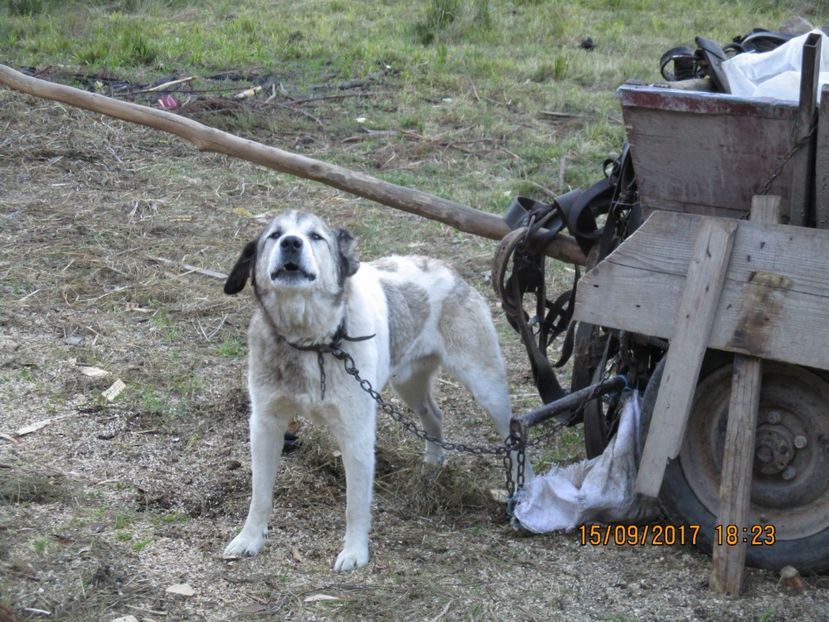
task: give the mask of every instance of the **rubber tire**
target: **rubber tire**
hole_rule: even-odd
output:
[[[681,463],[678,459],[669,461],[662,484],[659,501],[666,516],[672,524],[699,525],[697,546],[708,554],[712,552],[714,529],[716,518],[698,498],[689,484],[682,469]],[[829,574],[829,528],[805,538],[794,540],[780,540],[771,546],[746,546],[746,563],[752,566],[777,571],[788,565],[795,567],[802,574]],[[665,362],[664,357],[656,367],[647,386],[642,402],[641,425],[641,443],[646,438]],[[731,365],[732,355],[718,351],[709,351],[705,358],[700,374],[700,380],[725,365]]]

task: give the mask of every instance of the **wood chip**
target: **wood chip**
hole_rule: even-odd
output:
[[[57,421],[70,417],[75,416],[75,413],[71,414],[48,418],[34,422],[19,429],[14,434],[19,437],[30,434],[39,430]]]
[[[256,86],[245,90],[238,93],[233,96],[233,99],[243,99],[251,97],[262,91],[262,86]]]
[[[298,549],[294,546],[292,546],[291,549],[291,555],[295,562],[302,563],[304,560]]]
[[[314,594],[303,599],[303,603],[308,603],[326,601],[341,601],[345,599],[335,596],[324,594]]]
[[[152,309],[146,308],[140,306],[135,303],[127,303],[125,306],[125,311],[131,312],[144,313],[152,313],[153,311]]]
[[[126,387],[126,384],[119,378],[107,389],[100,394],[110,402],[115,400],[121,393]]]
[[[135,616],[128,614],[111,620],[111,622],[139,622],[137,618]]]
[[[505,489],[498,489],[494,488],[489,491],[492,499],[499,503],[506,503],[509,499],[509,492]]]
[[[110,372],[100,368],[93,366],[82,365],[78,365],[78,370],[83,374],[89,377],[94,378],[99,378],[109,376]]]
[[[195,591],[192,587],[187,584],[175,584],[166,588],[165,592],[168,594],[181,596],[186,597],[190,597],[195,595]]]

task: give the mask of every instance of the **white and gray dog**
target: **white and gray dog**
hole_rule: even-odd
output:
[[[248,383],[251,403],[250,438],[252,465],[252,499],[243,530],[225,547],[225,557],[257,555],[264,543],[272,504],[272,492],[286,428],[296,414],[327,426],[338,441],[346,474],[346,530],[343,548],[333,567],[340,572],[365,566],[369,560],[368,539],[375,459],[374,454],[376,403],[328,352],[321,357],[316,349],[338,342],[352,356],[361,377],[379,390],[390,381],[402,399],[418,414],[428,435],[441,439],[442,415],[432,396],[432,380],[441,365],[463,384],[494,420],[499,435],[507,437],[511,412],[504,363],[486,301],[443,262],[420,256],[394,256],[361,265],[354,253],[354,241],[348,230],[331,228],[315,215],[291,211],[276,217],[255,240],[247,244],[225,283],[226,294],[239,293],[250,277],[258,304],[250,322]],[[426,442],[425,462],[440,465],[444,458],[442,447]]]

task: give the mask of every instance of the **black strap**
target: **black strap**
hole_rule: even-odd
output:
[[[735,37],[731,43],[724,46],[725,51],[732,51],[735,53],[752,52],[759,53],[770,51],[777,48],[784,43],[792,39],[795,35],[788,34],[780,32],[775,32],[760,28],[755,28],[750,32],[742,36]]]
[[[699,77],[699,69],[695,52],[692,48],[685,46],[679,46],[668,50],[660,57],[660,72],[664,79],[668,81],[680,81]],[[668,68],[671,63],[673,64],[673,73]]]

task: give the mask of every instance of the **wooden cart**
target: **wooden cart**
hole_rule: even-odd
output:
[[[574,315],[577,321],[667,339],[671,345],[647,384],[643,417],[648,430],[636,490],[660,498],[670,519],[700,526],[701,546],[714,550],[713,589],[729,593],[739,593],[744,555],[750,564],[777,570],[789,564],[804,572],[829,572],[829,277],[829,88],[824,90],[819,112],[815,105],[816,72],[805,56],[800,105],[650,87],[624,86],[619,91],[632,152],[641,205],[650,216],[644,225],[582,279]]]

